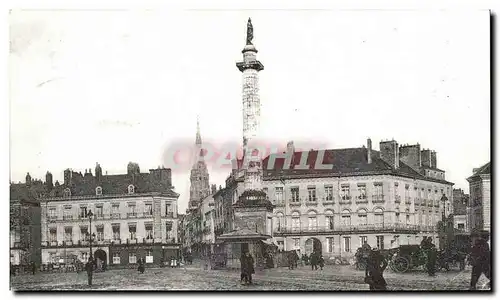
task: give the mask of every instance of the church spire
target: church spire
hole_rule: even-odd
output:
[[[199,114],[197,117],[197,124],[196,141],[196,145],[197,145],[201,146],[202,142],[201,138],[199,122]]]

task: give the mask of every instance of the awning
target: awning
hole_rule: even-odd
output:
[[[222,241],[230,243],[244,243],[254,241],[261,241],[266,240],[271,238],[271,236],[261,234],[255,231],[252,231],[248,229],[240,229],[242,230],[237,230],[223,234],[217,237],[217,241]]]
[[[266,240],[262,240],[263,243],[269,245],[276,246],[278,245],[276,245],[271,241]]]

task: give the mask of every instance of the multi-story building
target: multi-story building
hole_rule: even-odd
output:
[[[41,199],[42,249],[42,264],[63,262],[70,258],[75,258],[85,263],[90,255],[90,242],[92,242],[92,256],[108,266],[115,267],[125,267],[136,264],[139,258],[145,259],[146,263],[159,265],[173,256],[177,256],[180,248],[177,238],[178,223],[177,214],[177,200],[179,195],[173,191],[170,169],[162,168],[152,169],[147,173],[141,173],[137,164],[129,163],[127,174],[113,175],[103,175],[100,165],[96,165],[94,177],[89,168],[84,175],[68,170],[64,170],[64,184],[57,182],[49,196]]]
[[[214,233],[215,228],[214,224],[215,220],[211,211],[214,210],[214,195],[217,191],[216,185],[209,186],[209,175],[204,157],[204,151],[202,147],[202,141],[200,131],[199,121],[198,120],[195,144],[195,161],[191,170],[190,181],[190,196],[188,208],[185,215],[182,228],[184,237],[183,244],[183,252],[189,252],[196,257],[210,253],[212,251],[214,242]]]
[[[467,211],[467,207],[469,202],[469,195],[464,193],[463,189],[453,189],[453,221],[454,225],[453,227],[457,230],[461,232],[466,232],[468,229]]]
[[[290,169],[282,167],[287,159],[282,157],[275,158],[273,168],[268,157],[263,161],[264,177],[263,186],[275,208],[272,229],[273,241],[283,250],[299,250],[303,253],[311,253],[314,249],[321,251],[328,258],[345,258],[352,257],[357,249],[366,241],[372,246],[385,249],[404,244],[420,243],[423,236],[431,236],[436,244],[439,244],[437,222],[441,220],[443,207],[442,196],[446,194],[446,216],[452,213],[452,183],[445,180],[444,171],[437,168],[435,152],[428,150],[420,150],[420,145],[407,145],[399,147],[396,141],[380,142],[380,151],[373,150],[369,139],[367,147],[318,151],[300,152],[295,151],[292,143],[288,145],[288,153],[293,153],[290,157]],[[243,179],[239,170],[235,170],[226,182],[226,191],[235,203],[243,190]],[[323,152],[323,165],[331,165],[324,169],[318,169],[316,159]],[[222,206],[223,201],[216,201],[216,209]],[[229,226],[224,232],[232,231]]]
[[[491,198],[491,184],[490,173],[491,175],[490,161],[488,163],[479,168],[473,170],[473,175],[467,179],[469,186],[470,197],[468,210],[469,226],[469,231],[484,231],[491,232],[491,217],[490,212],[491,206],[490,202]]]
[[[215,241],[215,207],[214,196],[217,191],[215,185],[212,185],[212,195],[205,197],[202,201],[200,205],[201,227],[201,234],[202,252],[204,256],[214,253]]]
[[[184,227],[185,214],[180,214],[179,212],[178,217],[178,240],[179,244],[184,245],[185,238],[184,233]]]
[[[12,266],[21,271],[25,270],[32,261],[39,267],[41,263],[41,251],[40,244],[41,233],[40,204],[38,199],[52,189],[52,175],[48,172],[46,176],[47,182],[43,182],[39,180],[33,180],[28,172],[25,183],[10,183],[10,261]]]

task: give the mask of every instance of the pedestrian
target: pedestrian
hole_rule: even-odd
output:
[[[310,260],[311,270],[316,270],[318,269],[317,262],[317,254],[316,252],[312,252],[310,256]]]
[[[295,265],[295,251],[289,251],[291,252],[287,253],[288,266],[290,270],[293,270]]]
[[[248,282],[247,269],[247,258],[245,254],[246,253],[242,253],[240,257],[240,265],[241,273],[240,280],[241,284],[244,284]]]
[[[249,251],[246,254],[246,272],[248,283],[248,284],[252,284],[252,274],[256,273],[255,272],[254,267],[254,260]]]
[[[490,255],[491,255],[489,246],[486,240],[488,237],[480,237],[475,240],[475,243],[471,250],[470,256],[472,263],[472,270],[470,286],[470,290],[475,290],[478,280],[483,273],[488,280],[488,287],[492,286],[491,285],[491,274]]]
[[[32,274],[35,275],[36,271],[36,266],[35,262],[32,261],[31,264]]]
[[[294,257],[294,268],[297,268],[298,266],[299,256],[297,252],[298,251],[293,251]]]
[[[86,263],[85,268],[87,272],[88,278],[88,285],[91,286],[92,284],[93,269],[94,267],[93,262],[90,258]]]
[[[426,264],[427,271],[429,276],[435,276],[436,268],[437,254],[438,256],[437,249],[430,238],[428,239],[427,250],[427,266]]]
[[[324,264],[324,258],[322,254],[320,254],[319,257],[318,262],[321,270],[323,270]]]
[[[139,258],[138,265],[138,270],[142,275],[145,271],[145,269],[144,260],[141,258]]]
[[[376,247],[370,251],[370,255],[368,257],[367,263],[365,271],[365,283],[369,284],[370,290],[386,290],[387,284],[383,276],[383,272],[384,272],[388,264],[384,257]]]

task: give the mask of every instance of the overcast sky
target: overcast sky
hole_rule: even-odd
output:
[[[48,169],[61,182],[65,168],[83,171],[98,162],[110,174],[125,173],[128,161],[138,162],[142,171],[164,164],[164,149],[180,138],[195,142],[196,116],[199,115],[203,140],[242,142],[241,75],[234,64],[242,59],[248,17],[252,18],[258,58],[266,67],[260,74],[260,92],[262,107],[262,130],[268,138],[284,143],[288,140],[305,141],[311,138],[333,148],[361,147],[370,136],[376,150],[380,140],[393,138],[402,144],[419,142],[422,147],[437,151],[438,167],[446,171],[446,179],[468,192],[467,178],[478,167],[490,160],[489,19],[488,12],[316,11],[134,11],[79,11],[26,11],[11,13],[10,95],[11,99],[11,181],[23,181],[27,171],[35,178],[43,178]],[[189,174],[185,171],[173,171],[173,183],[180,194],[179,209],[186,209],[189,195]],[[223,185],[229,170],[209,170],[212,183]]]

